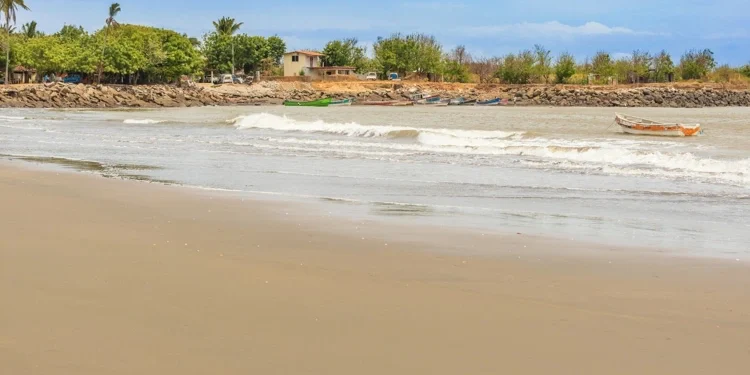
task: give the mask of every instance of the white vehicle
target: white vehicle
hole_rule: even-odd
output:
[[[365,80],[377,80],[377,73],[373,72],[368,72],[365,77]]]
[[[230,74],[223,74],[221,77],[220,83],[224,84],[227,83],[231,84],[235,81],[233,81],[233,76]]]

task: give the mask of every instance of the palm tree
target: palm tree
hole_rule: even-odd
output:
[[[104,43],[102,47],[101,59],[100,59],[98,76],[97,80],[100,84],[103,72],[104,64],[105,50],[107,46],[107,41],[109,33],[112,28],[117,28],[119,25],[115,18],[120,12],[121,8],[119,3],[112,3],[109,8],[108,16],[105,21]]]
[[[217,21],[214,21],[213,24],[218,34],[230,36],[237,32],[243,24],[242,22],[236,23],[234,18],[223,17]]]
[[[31,22],[24,24],[21,29],[21,34],[22,34],[29,38],[33,38],[40,35],[42,33],[37,31],[37,22],[35,21],[31,21]]]
[[[0,0],[0,12],[2,12],[5,18],[6,44],[6,58],[5,81],[6,85],[10,83],[9,75],[10,57],[10,46],[11,22],[16,23],[16,14],[19,8],[26,10],[30,10],[28,6],[25,5],[24,0]]]
[[[235,72],[234,61],[234,41],[232,37],[234,33],[238,31],[243,24],[243,22],[238,23],[237,24],[235,18],[223,17],[217,21],[214,21],[213,24],[218,34],[221,35],[227,36],[231,38],[232,57],[231,66],[231,73],[233,76]]]

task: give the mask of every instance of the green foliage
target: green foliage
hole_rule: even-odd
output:
[[[441,73],[443,68],[442,63],[442,47],[434,37],[426,34],[412,34],[405,36],[398,34],[394,34],[387,38],[379,37],[374,46],[375,64],[384,76],[391,72],[396,72],[403,76],[410,72],[423,73]]]
[[[551,51],[546,49],[541,45],[534,45],[534,53],[535,57],[534,74],[535,78],[539,80],[543,80],[545,83],[549,83],[549,76],[552,70],[551,66],[552,64]]]
[[[201,47],[201,51],[205,57],[207,68],[220,71],[228,71],[231,69],[232,55],[232,46],[234,46],[234,59],[236,66],[241,67],[246,73],[254,71],[262,67],[262,60],[270,58],[274,63],[278,63],[286,48],[285,44],[281,38],[274,36],[267,38],[260,36],[250,36],[243,34],[233,36],[212,32],[204,36]]]
[[[629,82],[631,74],[633,71],[632,59],[628,58],[620,58],[612,63],[612,74],[617,80],[617,82],[624,83]],[[603,80],[607,77],[600,77],[600,80]]]
[[[598,75],[601,79],[605,79],[608,77],[613,76],[614,72],[614,65],[609,53],[602,51],[598,51],[595,55],[591,62],[591,69],[593,73]]]
[[[635,81],[631,83],[637,83],[644,82],[648,81],[649,75],[649,71],[652,60],[652,58],[647,51],[634,50],[632,54],[632,77]]]
[[[71,26],[66,26],[60,32],[47,36],[40,36],[29,39],[24,36],[14,36],[15,51],[12,60],[17,64],[35,68],[42,74],[65,72],[91,73],[95,71],[98,58],[98,41],[82,29]]]
[[[37,26],[38,26],[36,21],[32,21],[23,25],[22,24],[21,32],[25,37],[30,38],[32,38],[45,35],[37,30]]]
[[[471,57],[467,52],[465,46],[459,45],[447,55],[445,56],[444,69],[444,80],[451,82],[457,82],[466,83],[470,81],[469,65],[471,62]]]
[[[235,34],[240,28],[243,24],[242,22],[238,23],[236,22],[235,18],[223,17],[217,21],[214,21],[213,24],[215,28],[215,32],[221,35],[230,36]]]
[[[656,82],[664,82],[668,81],[669,74],[674,73],[674,64],[669,53],[664,50],[663,50],[652,58],[653,74],[653,80]]]
[[[681,57],[679,67],[681,77],[685,80],[697,79],[701,79],[706,77],[708,73],[712,71],[716,64],[712,51],[708,49],[701,50],[703,51],[693,50],[689,50]]]
[[[743,75],[749,78],[750,78],[750,63],[747,64],[739,68],[739,72]]]
[[[559,55],[556,62],[555,67],[555,75],[557,83],[565,83],[571,77],[576,73],[576,65],[574,57],[570,53],[564,52]]]
[[[529,84],[534,73],[534,67],[536,60],[534,53],[528,50],[525,50],[516,55],[517,54],[509,54],[504,57],[503,60],[495,74],[503,83],[516,84]]]
[[[347,38],[349,39],[337,40],[333,40],[327,43],[322,52],[325,56],[323,58],[323,62],[325,66],[351,66],[356,67],[358,72],[361,72],[366,62],[366,49],[363,47],[358,45],[358,40],[354,38]]]

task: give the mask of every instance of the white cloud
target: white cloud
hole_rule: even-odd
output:
[[[609,26],[596,22],[588,22],[579,26],[574,26],[561,23],[556,21],[541,23],[531,23],[527,22],[512,24],[474,27],[466,28],[462,30],[464,34],[477,36],[505,34],[524,37],[537,36],[565,37],[584,36],[619,35],[657,35],[656,33],[645,31],[637,31],[629,28],[617,26]]]

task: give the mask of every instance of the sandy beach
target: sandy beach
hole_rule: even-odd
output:
[[[746,374],[750,367],[750,273],[744,262],[645,255],[623,249],[589,252],[584,244],[567,244],[515,234],[484,236],[477,233],[453,233],[425,228],[413,229],[349,223],[313,213],[297,214],[299,207],[148,183],[107,179],[90,175],[26,169],[16,162],[0,166],[0,372],[4,374],[477,374]],[[460,255],[461,247],[506,249],[498,256]],[[551,248],[580,247],[577,252],[551,255]]]

